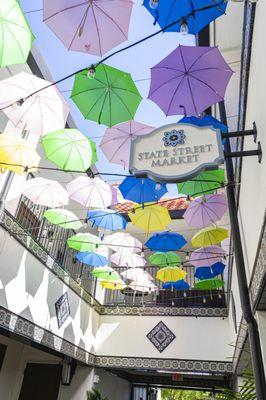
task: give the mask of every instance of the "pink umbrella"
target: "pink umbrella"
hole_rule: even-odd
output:
[[[127,40],[128,36],[128,31],[133,3],[131,0],[43,0],[43,20],[69,50],[78,51],[101,56],[119,44]]]
[[[107,129],[103,138],[100,145],[101,148],[106,157],[110,162],[121,165],[124,167],[128,167],[129,163],[130,152],[131,142],[139,136],[143,136],[148,134],[155,128],[131,120],[130,121],[124,122]]]
[[[226,254],[225,250],[218,246],[214,245],[214,246],[203,247],[196,250],[192,253],[191,253],[190,257],[189,262],[196,267],[207,266],[205,267],[210,267],[217,262],[221,262]]]
[[[144,267],[146,264],[146,259],[137,254],[133,253],[124,254],[123,252],[118,252],[111,255],[110,260],[112,262],[119,266],[129,267],[131,268]]]
[[[213,195],[208,195],[199,197],[195,200],[190,203],[185,213],[184,214],[184,218],[188,224],[190,226],[198,228],[206,227],[214,223],[222,218],[227,209],[227,197],[223,194],[215,194]]]

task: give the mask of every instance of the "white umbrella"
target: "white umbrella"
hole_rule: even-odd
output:
[[[132,268],[134,269],[129,269],[120,273],[126,280],[129,280],[142,283],[144,281],[146,281],[151,282],[153,279],[151,275],[146,271],[145,271],[141,268]]]
[[[97,177],[91,178],[84,176],[79,176],[65,186],[67,190],[70,198],[81,204],[87,208],[100,208],[104,209],[111,205],[112,201],[112,191],[110,186],[101,179]]]
[[[0,107],[16,127],[27,130],[39,135],[44,135],[52,131],[63,129],[65,126],[67,117],[69,113],[69,108],[63,97],[58,90],[55,85],[40,91],[40,90],[52,83],[25,72],[21,72],[0,82]]]
[[[68,204],[68,196],[67,192],[57,181],[46,179],[47,178],[37,177],[39,178],[34,178],[27,181],[23,184],[23,188],[22,193],[32,201],[33,203],[53,208],[63,206]]]
[[[139,292],[144,292],[142,293],[149,292],[154,292],[158,289],[156,285],[154,283],[147,281],[145,281],[139,282],[134,281],[130,283],[129,287],[133,290]]]
[[[142,248],[142,243],[137,239],[132,236],[128,233],[122,232],[118,232],[107,236],[106,235],[103,241],[107,247],[116,252],[122,252],[123,250],[124,255],[132,253],[136,253],[141,252]]]
[[[146,265],[146,260],[142,257],[139,255],[134,253],[125,255],[124,253],[119,251],[119,252],[112,254],[110,258],[110,261],[119,266],[133,268],[142,267]]]

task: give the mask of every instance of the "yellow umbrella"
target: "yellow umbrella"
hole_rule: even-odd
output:
[[[191,240],[192,245],[195,247],[203,247],[217,244],[219,243],[228,237],[228,230],[223,228],[217,227],[208,227],[201,230],[196,234],[195,234]]]
[[[157,271],[156,278],[157,279],[163,282],[175,282],[177,281],[185,278],[187,273],[185,271],[178,267],[174,267],[168,266]]]
[[[106,289],[113,290],[121,290],[125,288],[126,286],[126,284],[120,279],[116,279],[118,280],[110,281],[104,281],[100,283],[101,286]]]
[[[150,232],[164,230],[171,221],[170,215],[168,211],[165,207],[155,204],[144,203],[144,208],[139,205],[135,206],[129,214],[130,219],[134,225],[144,230],[148,233]]]
[[[7,169],[19,174],[23,174],[24,171],[31,172],[36,171],[37,168],[40,161],[40,157],[36,151],[30,147],[29,143],[24,139],[13,133],[2,133],[0,136],[0,166],[2,173]]]

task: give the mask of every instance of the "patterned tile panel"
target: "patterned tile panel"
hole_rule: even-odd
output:
[[[164,351],[172,342],[176,337],[172,331],[161,321],[147,334],[147,337],[160,353]]]

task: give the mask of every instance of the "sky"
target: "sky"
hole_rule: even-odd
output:
[[[150,68],[159,62],[175,49],[179,44],[188,45],[195,45],[195,39],[194,35],[183,35],[179,33],[162,33],[131,49],[121,53],[108,60],[106,64],[130,73],[144,100],[140,104],[134,119],[145,124],[156,127],[178,121],[180,116],[166,117],[156,104],[147,99],[150,82]],[[55,81],[75,71],[90,66],[101,58],[83,53],[68,51],[56,36],[43,22],[42,7],[43,0],[21,0],[20,3],[36,38],[35,43],[38,47]],[[85,119],[69,97],[73,83],[73,78],[60,84],[58,88],[67,100],[71,110],[71,114],[78,129],[96,142],[99,161],[96,166],[99,172],[127,173],[121,166],[109,162],[99,147],[102,138],[107,127]],[[160,29],[158,25],[153,25],[154,19],[142,4],[142,0],[135,0],[131,18],[128,41],[116,47],[116,50],[136,41]],[[177,197],[176,185],[168,185],[169,194],[165,197]],[[104,180],[113,183],[118,182],[116,177],[104,177]]]

